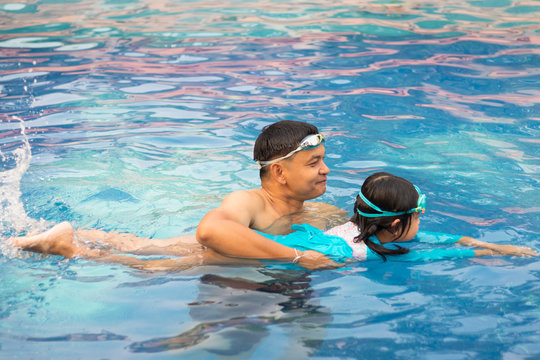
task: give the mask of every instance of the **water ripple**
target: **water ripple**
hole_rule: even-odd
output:
[[[384,1],[225,1],[38,1],[0,4],[0,154],[2,159],[0,228],[3,237],[66,219],[78,226],[131,232],[157,238],[193,232],[201,217],[231,191],[259,186],[258,169],[251,159],[254,140],[262,127],[282,118],[312,122],[326,134],[327,163],[332,170],[323,200],[350,211],[354,195],[369,172],[385,170],[410,178],[429,196],[428,209],[421,223],[426,229],[469,234],[488,241],[538,247],[539,104],[540,44],[537,1],[464,0],[423,3]],[[538,355],[539,262],[535,259],[498,258],[446,261],[425,264],[367,263],[340,271],[306,272],[252,267],[219,267],[219,277],[212,266],[198,269],[179,287],[175,278],[186,274],[165,274],[164,280],[130,288],[121,284],[139,283],[141,274],[120,266],[53,259],[17,258],[3,240],[0,245],[0,278],[5,294],[0,296],[2,351],[11,358],[30,357],[43,352],[40,343],[54,341],[51,356],[60,359],[74,356],[70,342],[77,340],[77,351],[95,359],[133,351],[168,352],[172,355],[198,358],[216,354],[258,358],[308,357],[389,358],[533,357]]]

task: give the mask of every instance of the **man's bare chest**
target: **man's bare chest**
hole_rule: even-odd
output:
[[[253,227],[253,229],[269,234],[278,235],[283,235],[291,232],[291,226],[294,224],[302,224],[306,223],[323,230],[333,226],[339,225],[347,221],[348,217],[346,212],[332,205],[321,203],[307,203],[302,211],[293,213],[278,217],[274,216],[273,219],[270,215],[265,219],[261,219],[258,225]]]

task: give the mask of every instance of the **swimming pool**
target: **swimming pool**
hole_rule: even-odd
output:
[[[327,135],[327,163],[332,170],[323,200],[351,211],[351,197],[370,173],[381,169],[409,178],[428,194],[428,210],[421,221],[424,229],[471,235],[487,241],[524,245],[539,249],[538,141],[539,102],[539,1],[488,0],[443,2],[383,1],[134,1],[46,0],[0,4],[0,149],[2,157],[1,189],[0,322],[0,358],[43,359],[269,358],[532,359],[540,356],[540,259],[490,258],[414,264],[366,262],[338,271],[305,272],[298,269],[207,266],[181,273],[146,274],[123,266],[16,253],[5,242],[5,237],[67,220],[80,227],[125,231],[158,238],[194,232],[198,220],[230,191],[258,186],[258,170],[251,160],[253,140],[264,125],[284,118],[312,122]]]

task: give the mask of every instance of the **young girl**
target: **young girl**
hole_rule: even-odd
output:
[[[537,252],[526,247],[510,245],[500,245],[479,241],[470,237],[432,232],[419,232],[420,215],[425,212],[426,196],[421,193],[420,189],[405,179],[380,171],[368,177],[357,196],[354,208],[354,213],[349,222],[335,227],[323,232],[307,224],[293,225],[294,232],[288,235],[275,236],[265,235],[275,241],[298,250],[313,250],[323,253],[340,262],[350,259],[355,259],[360,261],[391,258],[400,261],[422,261],[496,255],[537,256]],[[426,250],[413,251],[397,244],[411,240],[433,244],[456,244],[475,247],[482,249],[458,248],[438,248]]]
[[[385,261],[389,258],[401,261],[423,261],[494,255],[537,256],[537,252],[527,247],[511,245],[500,245],[479,241],[470,237],[431,232],[418,232],[420,216],[425,210],[426,198],[417,187],[405,179],[380,171],[368,177],[357,196],[353,215],[349,221],[324,232],[308,224],[293,225],[294,232],[287,235],[276,235],[260,234],[272,240],[294,249],[296,255],[292,262],[297,263],[307,251],[313,250],[324,254],[341,263],[352,260],[362,261],[380,259]],[[76,256],[95,260],[122,263],[139,268],[154,270],[186,269],[197,265],[210,264],[239,263],[239,259],[227,258],[199,245],[192,235],[163,240],[142,239],[130,234],[108,233],[97,230],[75,230],[67,223],[62,223],[42,234],[13,239],[15,245],[26,250],[69,257]],[[414,251],[396,244],[412,240],[438,245],[455,243],[481,249],[459,248],[440,248],[418,251]],[[124,253],[144,255],[164,255],[181,256],[181,258],[150,260],[142,260],[134,257],[116,254],[114,250]]]

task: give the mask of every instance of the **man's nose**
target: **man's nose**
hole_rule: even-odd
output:
[[[329,167],[326,165],[324,161],[323,160],[322,166],[320,170],[320,173],[324,175],[327,175],[330,171]]]

